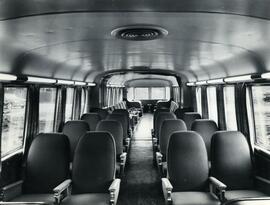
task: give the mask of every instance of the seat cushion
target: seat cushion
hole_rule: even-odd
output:
[[[207,192],[174,192],[173,191],[172,196],[173,205],[218,205],[220,204],[219,200]]]
[[[266,197],[267,195],[262,192],[255,190],[229,190],[231,191],[226,191],[225,196],[227,200],[239,198],[254,197]]]
[[[93,205],[108,205],[109,203],[109,194],[103,193],[96,193],[94,194],[84,194],[72,195],[63,200],[61,204],[64,205]]]
[[[17,197],[10,201],[13,202],[38,202],[53,203],[54,201],[54,199],[53,194],[25,194],[21,195]]]

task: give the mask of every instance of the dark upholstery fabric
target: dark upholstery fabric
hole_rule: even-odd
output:
[[[201,115],[199,113],[193,112],[187,112],[185,113],[184,113],[183,117],[184,123],[185,121],[188,130],[191,130],[192,123],[197,119],[201,119]]]
[[[158,114],[156,120],[155,136],[158,140],[159,138],[159,136],[162,124],[165,121],[163,120],[176,119],[176,117],[174,113],[168,112],[162,112]]]
[[[178,131],[185,131],[187,130],[184,121],[183,121],[179,119],[175,120],[174,119],[172,120],[165,120],[162,125],[161,127],[159,139],[160,151],[162,153],[163,157],[164,160],[166,161],[167,148],[170,136],[175,132]]]
[[[213,135],[211,145],[211,166],[212,170],[211,174],[218,179],[227,185],[227,190],[245,189],[249,189],[253,187],[253,168],[252,166],[250,149],[247,141],[245,137],[241,132],[235,131],[218,131]]]
[[[90,112],[93,113],[97,113],[103,121],[104,118],[105,120],[108,115],[109,114],[107,110],[106,109],[98,108],[91,108]]]
[[[228,201],[229,200],[240,198],[244,198],[248,197],[250,198],[263,197],[267,197],[269,196],[259,191],[253,190],[228,190],[227,192],[226,190],[225,197]]]
[[[34,139],[31,145],[29,150],[26,164],[26,168],[25,179],[23,186],[23,193],[35,194],[38,193],[52,193],[53,188],[54,188],[68,178],[69,172],[69,164],[70,160],[69,158],[70,154],[69,145],[69,140],[65,135],[61,134],[53,133],[49,134],[41,133]]]
[[[160,112],[170,112],[169,109],[158,109],[154,112],[153,123],[153,128],[155,131],[156,127],[156,121],[157,117]]]
[[[174,112],[176,116],[178,119],[182,119],[183,120],[184,113],[187,112],[193,112],[193,109],[191,108],[177,108]]]
[[[44,202],[49,204],[53,204],[55,200],[53,194],[51,193],[49,194],[24,194],[17,197],[11,200],[11,202]],[[23,205],[23,203],[20,204]]]
[[[102,132],[87,132],[80,140],[75,151],[73,163],[72,180],[72,194],[95,193],[107,193],[110,185],[114,178],[115,174],[116,155],[115,144],[114,140],[111,134],[107,132]]]
[[[110,133],[113,137],[115,141],[116,149],[116,155],[118,156],[123,153],[123,129],[121,123],[116,121],[110,120],[103,120],[99,122],[97,126],[96,131],[106,131]]]
[[[82,115],[81,120],[83,120],[87,122],[91,131],[95,131],[96,127],[98,123],[101,120],[100,116],[96,113],[86,113]]]
[[[201,136],[195,132],[191,131],[183,131],[179,132],[176,132],[171,135],[169,142],[167,155],[168,177],[174,187],[173,192],[185,191],[203,191],[207,189],[209,172],[207,152],[204,142]]]
[[[157,109],[169,108],[170,106],[170,101],[158,101],[157,104]]]
[[[73,120],[75,121],[70,121],[66,122],[63,128],[63,134],[67,136],[69,138],[70,146],[70,159],[73,160],[74,152],[78,142],[80,138],[80,137],[84,136],[87,131],[91,131],[90,130],[89,126],[87,122],[82,120]]]
[[[117,109],[115,110],[114,110],[112,114],[121,114],[125,116],[128,123],[128,128],[129,126],[129,114],[128,110],[124,109]]]
[[[205,143],[207,150],[209,160],[210,160],[210,156],[211,142],[212,137],[215,132],[219,130],[218,129],[217,125],[213,120],[205,119],[197,119],[192,123],[191,130],[195,131],[201,135]]]
[[[128,124],[127,120],[125,116],[121,114],[113,113],[115,114],[111,114],[107,116],[106,120],[111,120],[116,121],[121,123],[123,130],[124,139],[125,138],[129,137],[128,136]]]
[[[212,195],[208,192],[174,192],[173,191],[172,196],[173,205],[218,205],[220,204],[219,200]]]
[[[66,205],[108,205],[109,203],[110,198],[109,197],[109,193],[96,193],[92,194],[84,194],[72,195],[64,200],[63,201],[61,204]]]

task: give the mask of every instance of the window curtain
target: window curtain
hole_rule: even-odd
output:
[[[62,132],[63,127],[65,122],[65,114],[66,92],[66,87],[61,86],[63,87],[57,87],[57,101],[55,117],[55,126],[54,130],[58,132]]]
[[[81,95],[82,91],[80,87],[76,87],[74,91],[73,107],[72,117],[75,121],[76,120],[80,119],[80,115],[81,99]]]

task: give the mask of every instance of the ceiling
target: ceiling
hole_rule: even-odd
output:
[[[98,74],[119,69],[129,69],[133,66],[147,66],[153,69],[163,69],[174,72],[190,81],[207,79],[251,73],[260,73],[269,70],[270,48],[270,5],[268,0],[206,0],[202,1],[192,0],[96,0],[65,0],[61,1],[49,0],[5,0],[0,2],[0,72],[22,75],[29,75],[87,81],[92,82]],[[149,41],[126,41],[117,39],[110,34],[113,29],[128,25],[142,25],[140,24],[155,25],[166,29],[170,33],[165,38]]]

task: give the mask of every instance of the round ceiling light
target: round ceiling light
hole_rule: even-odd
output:
[[[139,41],[153,40],[161,38],[167,35],[168,35],[168,31],[163,28],[157,26],[141,25],[138,25],[134,26],[128,26],[122,27],[115,29],[111,32],[111,35],[116,37],[120,39],[126,40]]]

